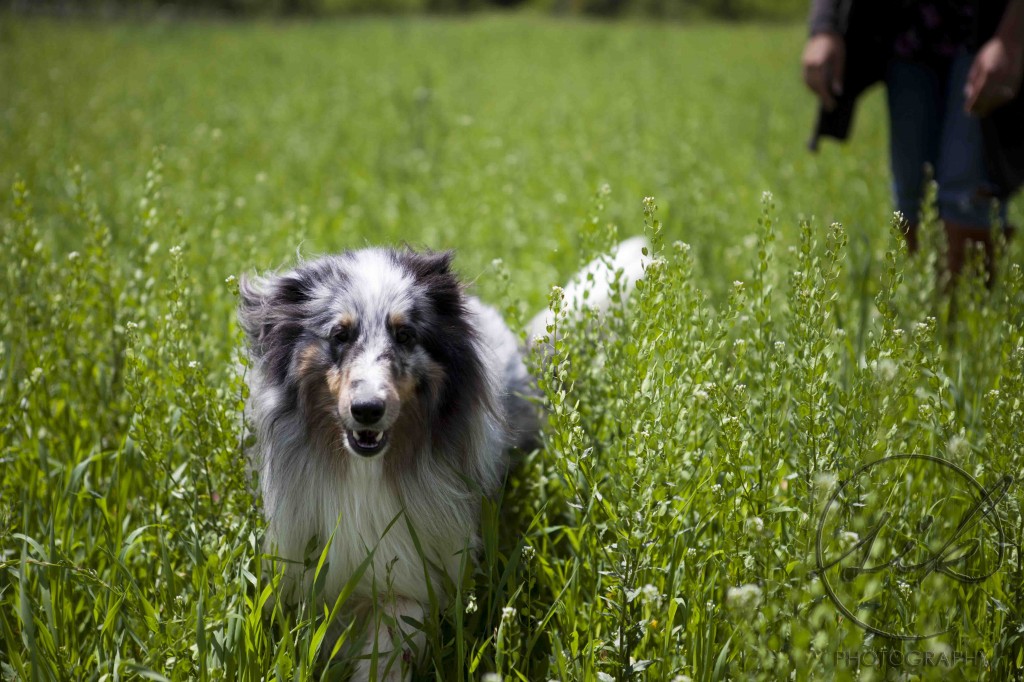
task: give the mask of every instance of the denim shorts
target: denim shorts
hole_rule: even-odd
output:
[[[926,165],[933,169],[938,188],[937,202],[940,219],[986,230],[991,226],[993,213],[993,187],[985,162],[980,120],[964,112],[964,88],[974,55],[965,51],[940,66],[895,59],[889,65],[886,80],[890,125],[890,157],[896,208],[909,220],[918,220],[926,177]],[[997,215],[1005,223],[1007,203],[1000,202]]]

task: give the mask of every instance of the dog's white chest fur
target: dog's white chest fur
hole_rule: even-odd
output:
[[[294,559],[302,555],[310,537],[318,537],[320,550],[330,540],[324,596],[333,600],[357,573],[366,558],[371,557],[354,590],[354,595],[368,597],[393,593],[425,603],[430,603],[430,588],[438,600],[444,601],[444,588],[438,568],[452,580],[457,580],[464,550],[475,545],[475,515],[445,514],[443,509],[423,509],[421,505],[407,504],[385,479],[382,460],[365,461],[352,459],[343,467],[327,471],[308,471],[307,475],[291,482],[293,488],[274,509],[269,528],[271,546],[276,546],[282,556]],[[301,566],[291,566],[287,574],[306,592],[315,576],[311,570],[300,580]]]

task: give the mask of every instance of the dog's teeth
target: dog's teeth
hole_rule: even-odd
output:
[[[373,440],[375,444],[380,442],[382,440],[383,436],[383,432],[376,432],[374,436],[373,435]]]

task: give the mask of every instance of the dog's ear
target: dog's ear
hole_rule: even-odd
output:
[[[426,299],[433,314],[450,321],[465,315],[466,305],[466,298],[463,284],[452,270],[451,266],[454,255],[453,250],[439,252],[409,253],[405,255],[405,266],[414,276],[418,285],[424,290]]]
[[[250,350],[254,358],[260,358],[268,351],[267,346],[276,344],[285,339],[293,339],[301,328],[301,320],[305,315],[303,308],[310,299],[311,281],[299,271],[287,274],[250,277],[243,275],[239,284],[240,299],[238,309],[238,319],[248,338]]]
[[[268,325],[267,304],[268,281],[261,277],[252,278],[243,274],[240,279],[239,288],[238,320],[248,339],[250,347],[255,355],[259,356],[260,340],[265,334]]]
[[[271,275],[264,277],[242,278],[240,282],[239,322],[247,334],[250,358],[260,363],[266,373],[280,383],[285,380],[297,340],[303,335],[306,316],[305,305],[310,299],[310,281],[300,271],[283,275]]]
[[[454,257],[454,252],[450,250],[437,252],[409,252],[405,253],[406,264],[418,281],[428,281],[438,277],[451,276],[451,264]]]

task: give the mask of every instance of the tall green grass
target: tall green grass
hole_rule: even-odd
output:
[[[866,117],[857,146],[816,160],[799,156],[806,107],[794,82],[767,88],[761,63],[790,64],[800,32],[784,28],[674,29],[521,22],[92,26],[5,21],[0,76],[7,92],[0,143],[2,281],[0,327],[0,677],[19,679],[319,679],[323,614],[272,608],[274,583],[262,564],[262,521],[244,467],[242,340],[232,315],[237,273],[291,261],[291,253],[403,241],[460,249],[457,265],[475,290],[518,324],[542,304],[566,307],[554,284],[625,235],[645,231],[653,243],[652,265],[628,305],[601,321],[558,316],[549,355],[532,359],[548,414],[544,449],[526,456],[497,500],[483,503],[483,550],[449,608],[427,626],[431,645],[422,678],[537,680],[885,679],[908,671],[846,665],[836,653],[892,646],[841,619],[815,574],[814,534],[833,479],[886,455],[911,452],[949,457],[984,483],[1021,471],[1024,379],[1024,283],[1018,243],[1003,251],[998,282],[990,292],[976,279],[961,281],[953,307],[934,281],[940,230],[927,209],[924,253],[909,259],[890,224],[878,123]],[[1021,489],[1016,485],[999,505],[1008,554],[995,577],[954,597],[963,608],[955,632],[913,647],[986,654],[986,663],[909,671],[926,679],[1019,679],[1024,663]],[[924,625],[944,595],[914,594],[885,602],[879,615]],[[947,491],[949,483],[925,468],[920,490]]]

